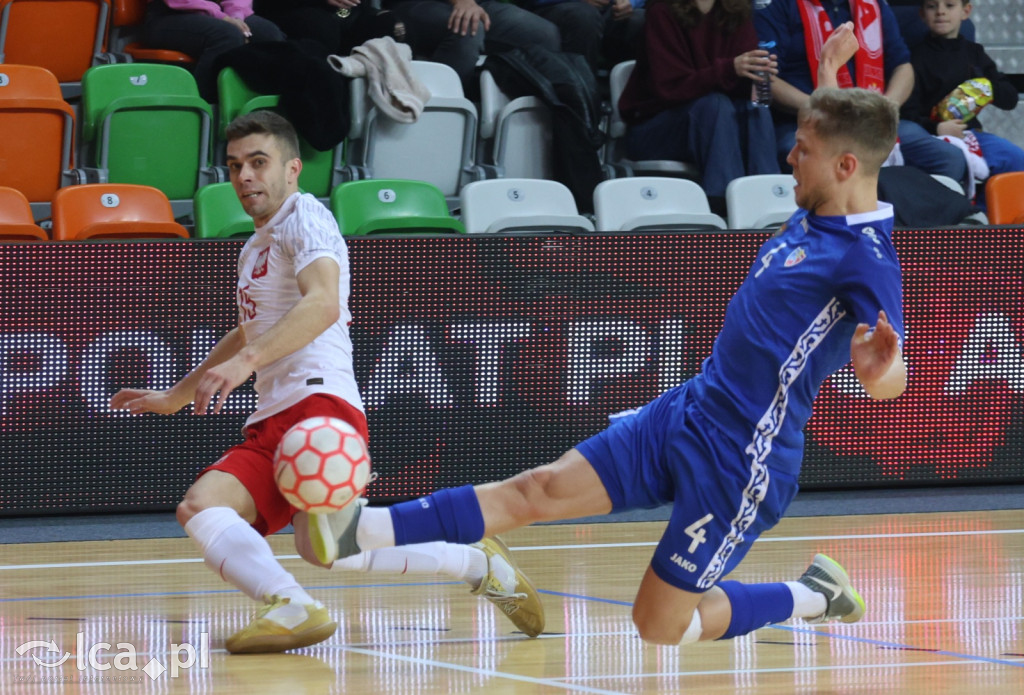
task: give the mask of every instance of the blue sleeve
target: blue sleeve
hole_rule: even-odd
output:
[[[899,262],[892,244],[886,240],[873,241],[870,237],[865,236],[852,245],[838,266],[843,271],[837,296],[846,308],[849,316],[858,322],[874,326],[877,321],[878,311],[884,310],[890,323],[898,335],[902,344],[904,337],[904,322],[902,300],[902,280]]]
[[[900,32],[899,24],[893,11],[885,0],[880,0],[880,5],[883,34],[884,68],[886,80],[890,78],[891,74],[898,66],[910,62],[910,52]]]

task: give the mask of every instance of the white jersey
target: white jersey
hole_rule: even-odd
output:
[[[336,395],[362,411],[363,406],[354,375],[351,340],[348,330],[351,319],[348,303],[350,288],[350,272],[346,245],[332,214],[313,195],[296,193],[288,197],[277,213],[248,239],[239,256],[237,295],[240,323],[249,342],[264,333],[280,320],[301,298],[297,277],[304,268],[319,258],[330,258],[339,265],[340,316],[338,321],[304,347],[258,370],[255,387],[258,397],[257,410],[245,421],[248,425],[280,412],[307,397],[318,393]]]

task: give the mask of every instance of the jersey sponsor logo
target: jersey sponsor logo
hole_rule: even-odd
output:
[[[796,247],[787,257],[784,263],[785,267],[791,267],[797,265],[805,259],[807,255],[805,250],[801,247]]]
[[[670,559],[672,562],[683,569],[688,572],[696,572],[697,568],[696,564],[683,558],[677,553],[673,553]]]
[[[879,247],[880,247],[882,243],[878,236],[877,232],[872,227],[868,226],[861,229],[861,233],[869,238],[873,243],[872,249],[876,257],[881,261],[884,257]]]
[[[257,257],[251,276],[254,279],[261,278],[267,274],[268,266],[268,259],[270,250],[269,246],[261,251]]]

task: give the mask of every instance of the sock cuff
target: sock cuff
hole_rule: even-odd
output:
[[[462,544],[467,544],[479,541],[484,537],[484,522],[478,499],[473,485],[467,485],[458,488],[444,489],[440,490],[434,494],[443,523],[448,532],[450,542]]]
[[[728,639],[747,634],[767,625],[784,621],[792,617],[794,604],[791,590],[783,583],[746,584],[735,581],[724,581],[717,584],[731,601],[732,617],[726,632],[720,639]]]
[[[439,490],[425,497],[396,505],[389,508],[392,520],[396,546],[442,540],[454,543],[467,544],[479,541],[484,535],[485,527],[479,502],[474,487],[468,484],[462,487]]]
[[[201,511],[193,516],[184,526],[186,534],[203,547],[207,546],[229,527],[239,523],[249,525],[234,509],[227,507],[211,507]]]

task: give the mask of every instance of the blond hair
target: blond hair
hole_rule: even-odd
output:
[[[818,136],[838,149],[852,152],[865,168],[865,174],[876,175],[896,143],[899,117],[899,110],[895,102],[876,92],[860,88],[821,88],[814,91],[808,104],[800,109],[798,122],[801,127],[811,127]]]

